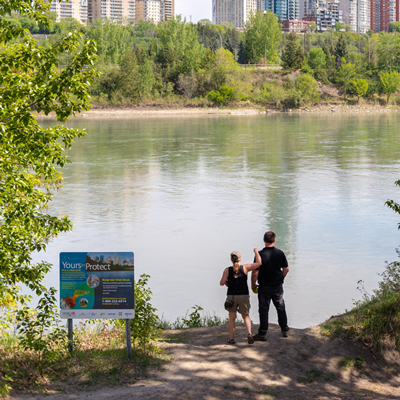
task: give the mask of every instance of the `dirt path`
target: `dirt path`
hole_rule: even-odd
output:
[[[400,398],[399,360],[385,361],[379,360],[370,352],[356,342],[332,339],[320,333],[318,328],[299,330],[292,329],[288,338],[281,337],[279,327],[271,325],[267,342],[256,342],[252,345],[247,345],[245,329],[239,326],[236,333],[236,345],[227,345],[227,327],[199,328],[181,331],[166,331],[168,339],[165,343],[174,359],[166,365],[165,370],[156,372],[147,380],[131,386],[110,388],[104,388],[93,392],[75,391],[72,387],[67,394],[27,397],[29,396],[13,397],[24,399],[72,400],[85,398],[97,400],[148,399],[274,399],[374,399],[383,400]],[[356,360],[356,365],[347,369],[339,366],[338,361],[346,356]]]

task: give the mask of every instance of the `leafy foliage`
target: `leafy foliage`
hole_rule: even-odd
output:
[[[156,313],[157,310],[150,304],[152,293],[148,286],[149,275],[142,274],[139,280],[135,282],[135,318],[131,319],[131,326],[133,343],[137,343],[144,353],[153,351],[156,348],[152,345],[152,341],[159,337],[161,330],[158,328],[159,324],[159,319]]]
[[[358,97],[358,98],[363,97],[367,94],[368,88],[368,84],[367,80],[363,79],[356,79],[352,81],[352,85],[353,85]]]
[[[295,33],[291,33],[288,38],[288,42],[283,53],[282,58],[282,68],[292,70],[300,69],[302,65],[304,57],[301,47],[298,41]]]
[[[18,311],[16,315],[17,329],[21,337],[20,342],[20,346],[26,350],[30,350],[36,352],[38,356],[40,373],[42,373],[44,364],[55,361],[59,357],[63,355],[66,351],[68,342],[67,333],[64,327],[59,326],[57,300],[55,296],[57,292],[55,288],[50,288],[48,291],[44,292],[43,296],[39,301],[35,310],[25,307]]]
[[[213,91],[209,92],[207,96],[209,100],[217,104],[224,104],[234,99],[235,95],[234,90],[234,88],[225,86],[223,86],[217,91]]]
[[[389,72],[383,73],[380,77],[380,78],[382,85],[382,92],[387,95],[387,103],[389,103],[390,97],[391,95],[396,93],[400,88],[400,74],[396,71],[391,71],[393,72]]]
[[[318,84],[316,80],[312,76],[308,74],[301,74],[297,79],[295,85],[295,89],[297,93],[299,102],[302,104],[305,104],[313,102],[317,102],[319,99],[319,95]]]
[[[69,231],[73,225],[65,215],[59,218],[45,213],[55,191],[61,187],[62,177],[58,169],[68,163],[68,158],[63,155],[63,147],[70,147],[75,138],[84,136],[84,131],[58,126],[44,129],[37,122],[32,112],[33,108],[46,114],[53,112],[58,121],[64,122],[72,115],[89,107],[88,89],[96,74],[92,67],[96,59],[96,45],[92,40],[83,38],[82,33],[76,31],[70,32],[46,47],[38,45],[23,27],[15,25],[3,17],[13,12],[24,14],[46,28],[51,23],[45,14],[51,4],[40,0],[29,2],[15,0],[0,3],[0,65],[1,75],[0,98],[0,278],[3,283],[0,287],[0,299],[9,296],[18,297],[15,287],[18,283],[24,284],[39,295],[45,290],[42,284],[43,277],[50,270],[50,264],[43,262],[33,265],[31,257],[32,252],[46,249],[47,243],[60,232]],[[58,65],[58,57],[65,53],[70,54],[70,61],[61,69]]]
[[[244,30],[244,47],[247,58],[252,64],[256,64],[265,53],[265,48],[266,46],[267,60],[276,60],[278,56],[278,48],[281,41],[281,31],[277,16],[268,10],[265,14],[258,9],[255,13],[251,13]]]

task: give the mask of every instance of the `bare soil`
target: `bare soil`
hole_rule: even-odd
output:
[[[147,379],[139,381],[133,385],[104,388],[91,392],[86,391],[78,386],[67,387],[64,394],[28,396],[14,395],[13,399],[28,399],[69,400],[86,398],[99,400],[144,399],[275,399],[344,399],[349,400],[359,399],[384,400],[400,398],[400,361],[398,353],[388,351],[384,357],[376,355],[356,341],[332,338],[321,332],[320,328],[298,329],[290,329],[288,338],[282,337],[278,326],[271,324],[267,342],[256,342],[250,346],[247,342],[244,326],[238,326],[235,336],[237,345],[227,345],[227,326],[170,331],[165,331],[163,345],[174,359],[162,370],[151,373]],[[339,360],[346,358],[354,360],[354,365],[346,368],[339,365]]]

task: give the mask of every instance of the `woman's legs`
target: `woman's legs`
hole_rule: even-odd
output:
[[[250,334],[251,334],[251,320],[249,316],[249,314],[244,314],[242,315],[244,322],[244,324],[247,330],[247,333]]]
[[[230,339],[234,339],[235,326],[236,316],[236,312],[229,312],[229,323],[228,325],[229,329]]]

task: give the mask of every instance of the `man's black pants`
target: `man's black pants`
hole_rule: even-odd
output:
[[[268,317],[271,299],[276,309],[278,316],[278,322],[281,328],[281,330],[285,332],[289,330],[287,322],[287,317],[285,307],[285,303],[283,297],[283,285],[273,287],[259,286],[258,296],[259,306],[259,314],[260,320],[259,335],[264,337],[267,333],[268,329]]]

